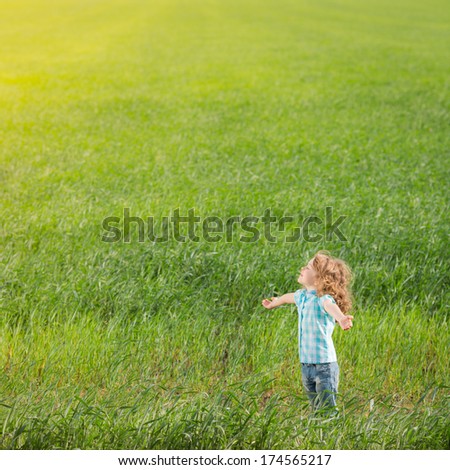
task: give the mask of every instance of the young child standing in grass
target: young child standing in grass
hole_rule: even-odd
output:
[[[332,339],[332,335],[336,321],[344,331],[351,328],[353,316],[345,314],[351,309],[352,303],[349,287],[352,275],[351,270],[345,262],[332,256],[324,250],[320,250],[300,271],[297,281],[305,287],[292,293],[287,293],[281,296],[263,300],[262,304],[265,308],[270,309],[286,304],[296,304],[298,308],[299,320],[299,353],[302,371],[302,382],[304,386],[312,408],[315,414],[319,412],[337,414],[336,393],[338,392],[339,370],[336,353]]]

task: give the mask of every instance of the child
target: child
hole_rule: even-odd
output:
[[[301,270],[297,280],[304,288],[281,296],[263,300],[262,304],[265,308],[270,309],[286,304],[296,304],[298,308],[299,320],[299,353],[302,371],[302,382],[304,386],[314,414],[331,412],[336,415],[336,394],[338,390],[339,374],[339,368],[332,338],[332,334],[337,321],[343,330],[351,329],[353,316],[345,314],[353,307],[349,287],[352,276],[351,270],[344,261],[333,257],[324,250],[320,250]]]

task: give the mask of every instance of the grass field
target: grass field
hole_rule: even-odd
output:
[[[0,1],[0,141],[1,181],[0,358],[0,448],[5,449],[442,449],[450,448],[449,365],[449,284],[450,4],[443,0],[335,0],[122,0]],[[298,290],[297,270],[320,248],[346,260],[354,271],[354,326],[349,332],[336,328],[333,336],[340,366],[339,417],[330,421],[309,419],[298,354],[296,306],[287,306],[269,311],[260,306],[262,298]],[[261,216],[268,207],[276,217],[293,216],[290,228],[312,215],[324,219],[325,207],[333,207],[333,218],[346,217],[340,228],[346,239],[287,242],[283,240],[232,241],[138,242],[135,229],[130,243],[102,241],[102,221],[129,208],[132,216],[161,218],[179,208],[182,216],[192,207],[200,217]]]

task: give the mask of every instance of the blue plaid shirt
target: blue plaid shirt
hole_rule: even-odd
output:
[[[328,294],[318,297],[315,290],[308,290],[304,288],[294,292],[294,301],[298,308],[299,318],[299,331],[298,335],[300,363],[320,363],[337,361],[336,353],[332,339],[332,335],[335,324],[335,319],[328,313],[324,309],[323,304],[324,300],[329,299],[334,303],[336,303],[333,297]]]

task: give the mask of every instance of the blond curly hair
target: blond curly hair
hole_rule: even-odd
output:
[[[349,266],[342,260],[333,256],[326,250],[319,250],[314,256],[312,260],[312,265],[316,273],[316,290],[319,297],[325,294],[330,294],[335,300],[337,304],[343,313],[347,313],[351,310],[353,303],[353,298],[350,286],[353,278],[353,274]]]

